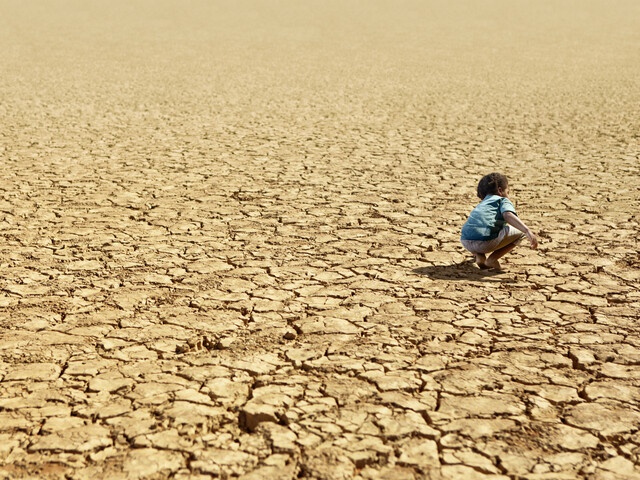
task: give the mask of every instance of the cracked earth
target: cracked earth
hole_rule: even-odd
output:
[[[640,197],[639,10],[636,2],[397,2],[20,2],[0,1],[0,269],[0,478],[81,479],[407,479],[640,479],[640,260],[638,249]],[[493,170],[508,175],[519,215],[540,237],[538,252],[521,245],[506,259],[507,273],[479,271],[458,241],[460,228],[477,201],[474,193],[478,178]]]

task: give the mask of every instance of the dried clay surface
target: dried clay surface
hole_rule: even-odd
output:
[[[198,1],[1,1],[0,6],[0,473],[1,479],[376,479],[615,480],[640,478],[640,260],[638,249],[640,198],[640,5],[634,1]],[[505,259],[506,273],[479,270],[459,243],[459,230],[475,203],[478,178],[493,170],[508,175],[518,214],[540,237],[538,252],[522,245]]]

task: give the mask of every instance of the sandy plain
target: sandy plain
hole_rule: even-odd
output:
[[[633,1],[490,1],[482,2],[388,1],[187,1],[0,1],[0,434],[0,478],[109,479],[309,478],[330,479],[640,479],[640,259],[638,252],[640,196],[640,5]],[[509,175],[519,215],[539,234],[540,250],[519,247],[508,260],[509,272],[498,275],[477,270],[458,241],[460,227],[477,201],[473,193],[479,177],[495,169]]]

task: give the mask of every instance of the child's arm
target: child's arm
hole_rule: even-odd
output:
[[[503,215],[504,220],[510,225],[525,233],[531,244],[531,248],[535,250],[538,246],[538,242],[536,237],[533,233],[514,213],[510,212],[505,212]]]

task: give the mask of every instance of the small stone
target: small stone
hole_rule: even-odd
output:
[[[288,340],[293,340],[297,338],[297,334],[296,332],[292,330],[288,330],[284,335],[283,337]]]

